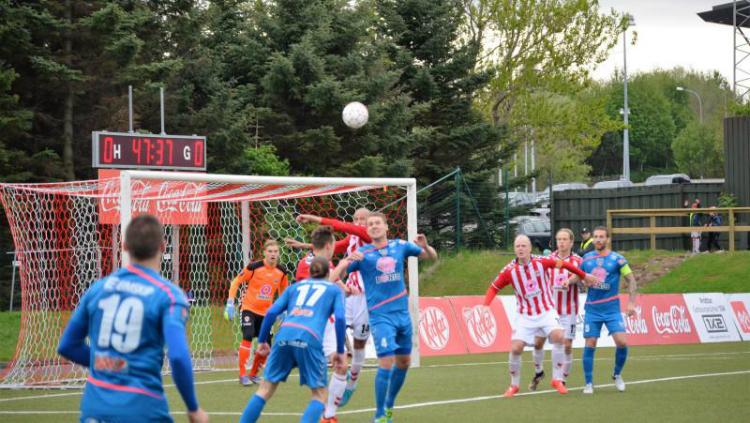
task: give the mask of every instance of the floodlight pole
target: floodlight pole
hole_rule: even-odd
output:
[[[626,50],[627,44],[627,30],[634,22],[632,15],[626,13],[626,24],[625,29],[623,32],[623,46],[624,66],[623,70],[624,80],[624,104],[623,117],[624,121],[623,140],[623,173],[622,178],[629,181],[630,177],[629,148],[629,138],[628,119],[629,115],[628,100],[628,87],[627,64],[627,54]]]
[[[132,85],[128,85],[128,109],[129,127],[128,131],[129,133],[133,133],[133,93]]]

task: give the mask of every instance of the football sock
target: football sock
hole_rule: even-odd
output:
[[[628,347],[626,346],[621,348],[616,348],[615,359],[614,375],[620,375],[623,368],[627,359],[628,351]]]
[[[595,348],[590,347],[586,346],[584,349],[582,358],[584,375],[586,384],[591,384],[593,379],[592,377],[594,362]]]
[[[257,395],[253,395],[249,401],[240,418],[240,423],[255,423],[259,418],[264,407],[266,403],[264,399]]]
[[[317,400],[312,399],[305,410],[303,415],[300,421],[302,423],[318,423],[325,408],[325,405],[321,402]]]
[[[354,349],[352,354],[351,373],[351,378],[347,384],[347,389],[354,389],[357,384],[359,375],[363,366],[365,359],[365,349]]]
[[[346,375],[340,375],[334,372],[331,378],[328,389],[328,395],[327,402],[325,406],[324,418],[330,418],[336,415],[336,412],[342,396],[346,387]]]
[[[553,344],[551,356],[552,356],[552,366],[553,364],[552,378],[558,380],[562,380],[563,376],[563,368],[565,360],[565,355],[564,348],[562,344],[558,343],[559,344]]]
[[[543,348],[541,349],[534,349],[533,352],[534,369],[537,374],[542,372],[543,370],[544,350]]]
[[[379,367],[376,373],[375,380],[375,388],[376,410],[375,418],[382,417],[385,413],[385,403],[391,375],[391,369],[387,369]]]
[[[573,359],[573,355],[572,352],[568,354],[565,354],[565,360],[563,368],[563,380],[566,380],[569,374],[572,364]]]
[[[246,376],[246,364],[251,352],[252,342],[246,340],[242,340],[239,349],[239,376]]]
[[[408,369],[407,367],[403,369],[393,365],[391,372],[391,377],[387,395],[386,397],[385,406],[387,408],[393,408],[397,396],[400,390],[404,383]]]
[[[256,353],[253,358],[253,361],[251,369],[249,375],[252,376],[257,376],[259,369],[260,365],[264,362],[265,358]]]
[[[520,382],[521,360],[521,355],[514,355],[511,351],[509,358],[509,370],[511,377],[511,385],[515,386],[519,386]]]

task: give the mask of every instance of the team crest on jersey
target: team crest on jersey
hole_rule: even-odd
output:
[[[396,260],[392,257],[386,256],[378,259],[376,265],[377,270],[383,273],[391,273],[395,271],[396,265]]]
[[[244,316],[243,320],[245,321],[243,322],[249,322],[250,320],[250,316],[246,316],[248,315]]]

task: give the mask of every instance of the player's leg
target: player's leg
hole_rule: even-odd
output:
[[[582,360],[585,383],[584,394],[593,394],[593,372],[595,351],[598,339],[600,335],[602,326],[604,322],[597,313],[587,311],[585,315],[584,326],[584,331],[585,345],[583,353]]]
[[[570,372],[572,364],[572,345],[575,338],[576,326],[576,315],[569,314],[560,316],[560,323],[564,330],[564,340],[563,344],[565,357],[563,368],[562,377],[563,382],[565,383]]]
[[[375,377],[375,401],[376,409],[375,416],[376,422],[379,418],[385,421],[385,403],[393,367],[395,363],[396,337],[396,331],[394,325],[389,321],[371,319],[371,329],[378,359],[378,368]]]
[[[557,390],[561,394],[567,394],[567,389],[562,381],[563,377],[563,370],[565,358],[563,343],[564,339],[564,329],[557,327],[548,331],[550,341],[552,345],[552,377],[551,386]]]
[[[241,313],[241,320],[242,340],[239,349],[239,356],[238,360],[239,368],[239,382],[244,386],[252,385],[250,379],[246,373],[246,365],[252,350],[252,341],[255,336],[255,324],[254,313],[248,310],[243,310]]]
[[[347,404],[356,389],[359,376],[365,360],[365,350],[366,342],[370,335],[370,328],[366,302],[364,295],[347,297],[347,323],[353,328],[353,344],[352,359],[350,375],[340,406],[342,407]]]
[[[253,423],[258,419],[265,405],[274,393],[279,383],[285,381],[293,368],[297,365],[296,359],[293,353],[292,347],[286,346],[274,346],[269,354],[268,365],[266,371],[265,378],[256,392],[249,401],[240,419],[241,423]]]
[[[398,347],[395,351],[395,362],[392,368],[390,382],[386,399],[385,405],[386,417],[389,422],[392,418],[392,410],[395,404],[396,399],[405,381],[407,373],[411,363],[412,341],[413,332],[409,315],[405,314],[402,318],[397,330],[396,343]]]
[[[259,369],[265,362],[267,357],[256,354],[254,354],[252,366],[249,374],[249,378],[252,383],[259,383],[260,381],[258,374]],[[253,336],[257,336],[257,332],[259,331],[262,326],[264,316],[253,313],[251,312],[253,321],[253,332],[254,330]],[[268,342],[271,342],[270,338]]]
[[[545,375],[543,367],[544,353],[544,345],[546,341],[546,337],[542,334],[541,336],[537,335],[534,342],[534,349],[532,353],[534,365],[535,374],[532,380],[529,385],[529,391],[536,391],[539,383],[543,380]]]
[[[323,422],[335,422],[336,412],[346,387],[347,377],[347,363],[340,363],[334,367],[332,376],[328,386],[327,399],[325,403],[325,409],[323,415]],[[323,342],[323,354],[331,360],[328,361],[333,361],[333,356],[336,352],[336,337],[334,325],[329,318],[329,320],[326,325]]]
[[[625,383],[621,377],[621,373],[627,359],[628,354],[627,337],[621,313],[617,313],[617,315],[612,315],[610,319],[607,320],[606,324],[608,329],[611,334],[616,345],[615,356],[615,363],[612,377],[615,383],[617,389],[621,392],[625,391]]]
[[[507,397],[512,397],[519,391],[519,387],[521,376],[521,357],[524,349],[527,344],[525,341],[518,339],[511,339],[511,350],[509,354],[509,363],[510,385],[503,395]],[[533,335],[527,338],[529,344],[533,343]]]
[[[302,423],[317,423],[320,421],[326,421],[326,419],[321,420],[321,416],[324,412],[324,408],[323,402],[328,395],[326,388],[315,388],[311,390],[311,399],[306,408],[300,421]]]
[[[294,353],[298,364],[299,370],[300,384],[308,386],[311,390],[311,399],[306,408],[300,421],[307,423],[318,423],[325,409],[324,402],[328,395],[326,387],[327,383],[327,369],[326,358],[321,348],[308,347],[302,348],[295,348]]]

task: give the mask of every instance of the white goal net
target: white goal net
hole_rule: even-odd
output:
[[[0,184],[0,199],[9,223],[20,267],[22,299],[21,328],[14,357],[0,374],[0,387],[71,387],[83,385],[85,370],[57,356],[56,348],[65,325],[82,295],[92,282],[128,262],[121,248],[122,231],[132,217],[148,212],[159,217],[165,227],[166,251],[162,265],[162,275],[180,286],[192,303],[188,332],[195,369],[236,368],[236,353],[241,337],[240,329],[221,318],[230,282],[250,260],[261,258],[263,242],[270,237],[282,241],[286,236],[306,241],[312,226],[297,224],[294,216],[304,213],[350,221],[355,210],[361,207],[384,211],[388,217],[391,237],[413,239],[416,234],[416,183],[414,179],[268,177],[167,172],[109,171],[96,180],[43,184]],[[409,263],[410,308],[414,320],[418,314],[417,261],[412,258]],[[305,251],[282,248],[281,261],[292,273]],[[418,338],[415,320],[414,359],[418,361]]]

